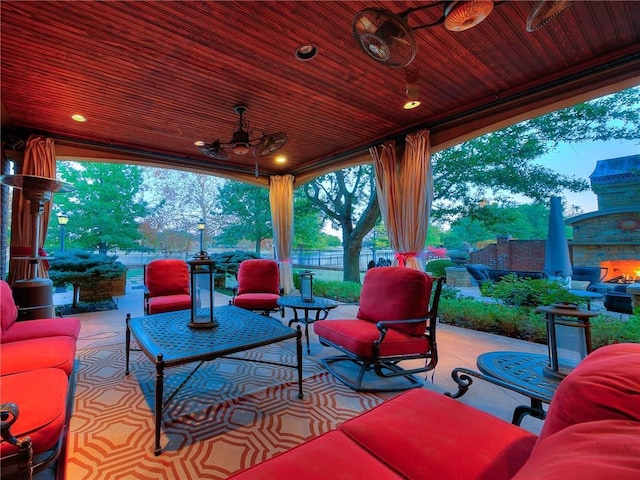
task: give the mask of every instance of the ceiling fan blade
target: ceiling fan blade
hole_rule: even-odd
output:
[[[287,135],[284,133],[275,133],[270,135],[264,135],[259,141],[254,150],[254,156],[259,157],[267,156],[276,152],[286,144],[287,140]]]
[[[221,145],[218,139],[210,144],[198,145],[197,148],[205,155],[211,158],[219,160],[228,160],[228,155],[224,148]]]
[[[544,26],[556,17],[563,11],[572,5],[573,0],[540,0],[534,7],[530,13],[527,20],[526,29],[528,32],[532,32],[543,27]]]

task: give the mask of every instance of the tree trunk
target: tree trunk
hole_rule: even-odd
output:
[[[80,287],[79,284],[73,284],[73,292],[72,307],[75,308],[77,307],[78,299],[79,295],[79,291]]]
[[[255,243],[255,251],[256,255],[260,256],[261,250],[261,240],[259,239],[257,239]]]
[[[361,241],[352,238],[350,239],[343,238],[344,243],[343,254],[343,281],[348,281],[355,282],[359,284],[361,283],[360,277],[359,260],[361,249]]]

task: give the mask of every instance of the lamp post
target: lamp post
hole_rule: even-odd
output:
[[[57,214],[57,221],[60,228],[60,252],[64,252],[65,231],[65,227],[69,220],[69,218],[65,213],[61,212]]]
[[[199,231],[200,251],[199,256],[203,257],[205,253],[203,247],[203,234],[206,227],[206,224],[205,224],[203,219],[201,218],[198,223],[197,227]]]

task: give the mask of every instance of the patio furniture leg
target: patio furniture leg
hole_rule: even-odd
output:
[[[158,354],[156,367],[157,373],[156,380],[155,403],[155,446],[154,455],[157,456],[162,453],[162,449],[160,445],[161,428],[161,424],[163,405],[163,391],[164,363],[162,354]]]
[[[519,426],[521,422],[526,415],[529,415],[535,418],[542,420],[546,419],[546,411],[543,409],[541,401],[537,399],[531,398],[531,406],[521,405],[515,408],[514,413],[512,419],[512,424]]]
[[[126,362],[125,375],[129,375],[129,368],[130,350],[131,332],[130,334],[129,322],[131,318],[131,317],[130,313],[127,313],[126,318],[126,333],[125,331],[126,338],[126,342],[125,340],[126,346],[125,350]]]
[[[301,399],[303,398],[302,381],[302,342],[301,340],[302,334],[300,326],[299,324],[297,328],[296,347],[297,361],[298,383],[299,390],[298,394],[298,398]],[[308,333],[307,335],[307,341],[308,339]]]

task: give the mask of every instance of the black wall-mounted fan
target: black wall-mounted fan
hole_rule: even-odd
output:
[[[193,143],[203,154],[218,160],[227,160],[230,153],[241,156],[252,152],[255,157],[262,157],[270,155],[276,152],[285,145],[287,138],[285,133],[264,134],[260,137],[255,138],[251,138],[252,132],[248,121],[244,119],[244,115],[247,110],[246,105],[236,105],[233,110],[239,115],[239,119],[234,128],[231,141],[224,143],[218,139],[210,143],[199,140]]]
[[[353,35],[359,47],[371,58],[390,67],[398,68],[406,66],[412,62],[417,52],[416,40],[413,31],[402,17],[382,8],[373,8],[358,11],[353,20]]]
[[[494,8],[509,2],[504,1],[479,0],[441,1],[410,8],[397,14],[391,12],[383,8],[367,8],[356,13],[352,23],[352,32],[357,44],[370,58],[389,67],[400,68],[409,65],[416,56],[417,46],[414,31],[442,24],[447,30],[460,32],[476,26],[487,18]],[[540,0],[531,12],[526,25],[529,32],[542,27],[569,6],[575,0]],[[410,26],[408,22],[409,15],[417,11],[436,7],[443,12],[438,19],[428,24]]]

